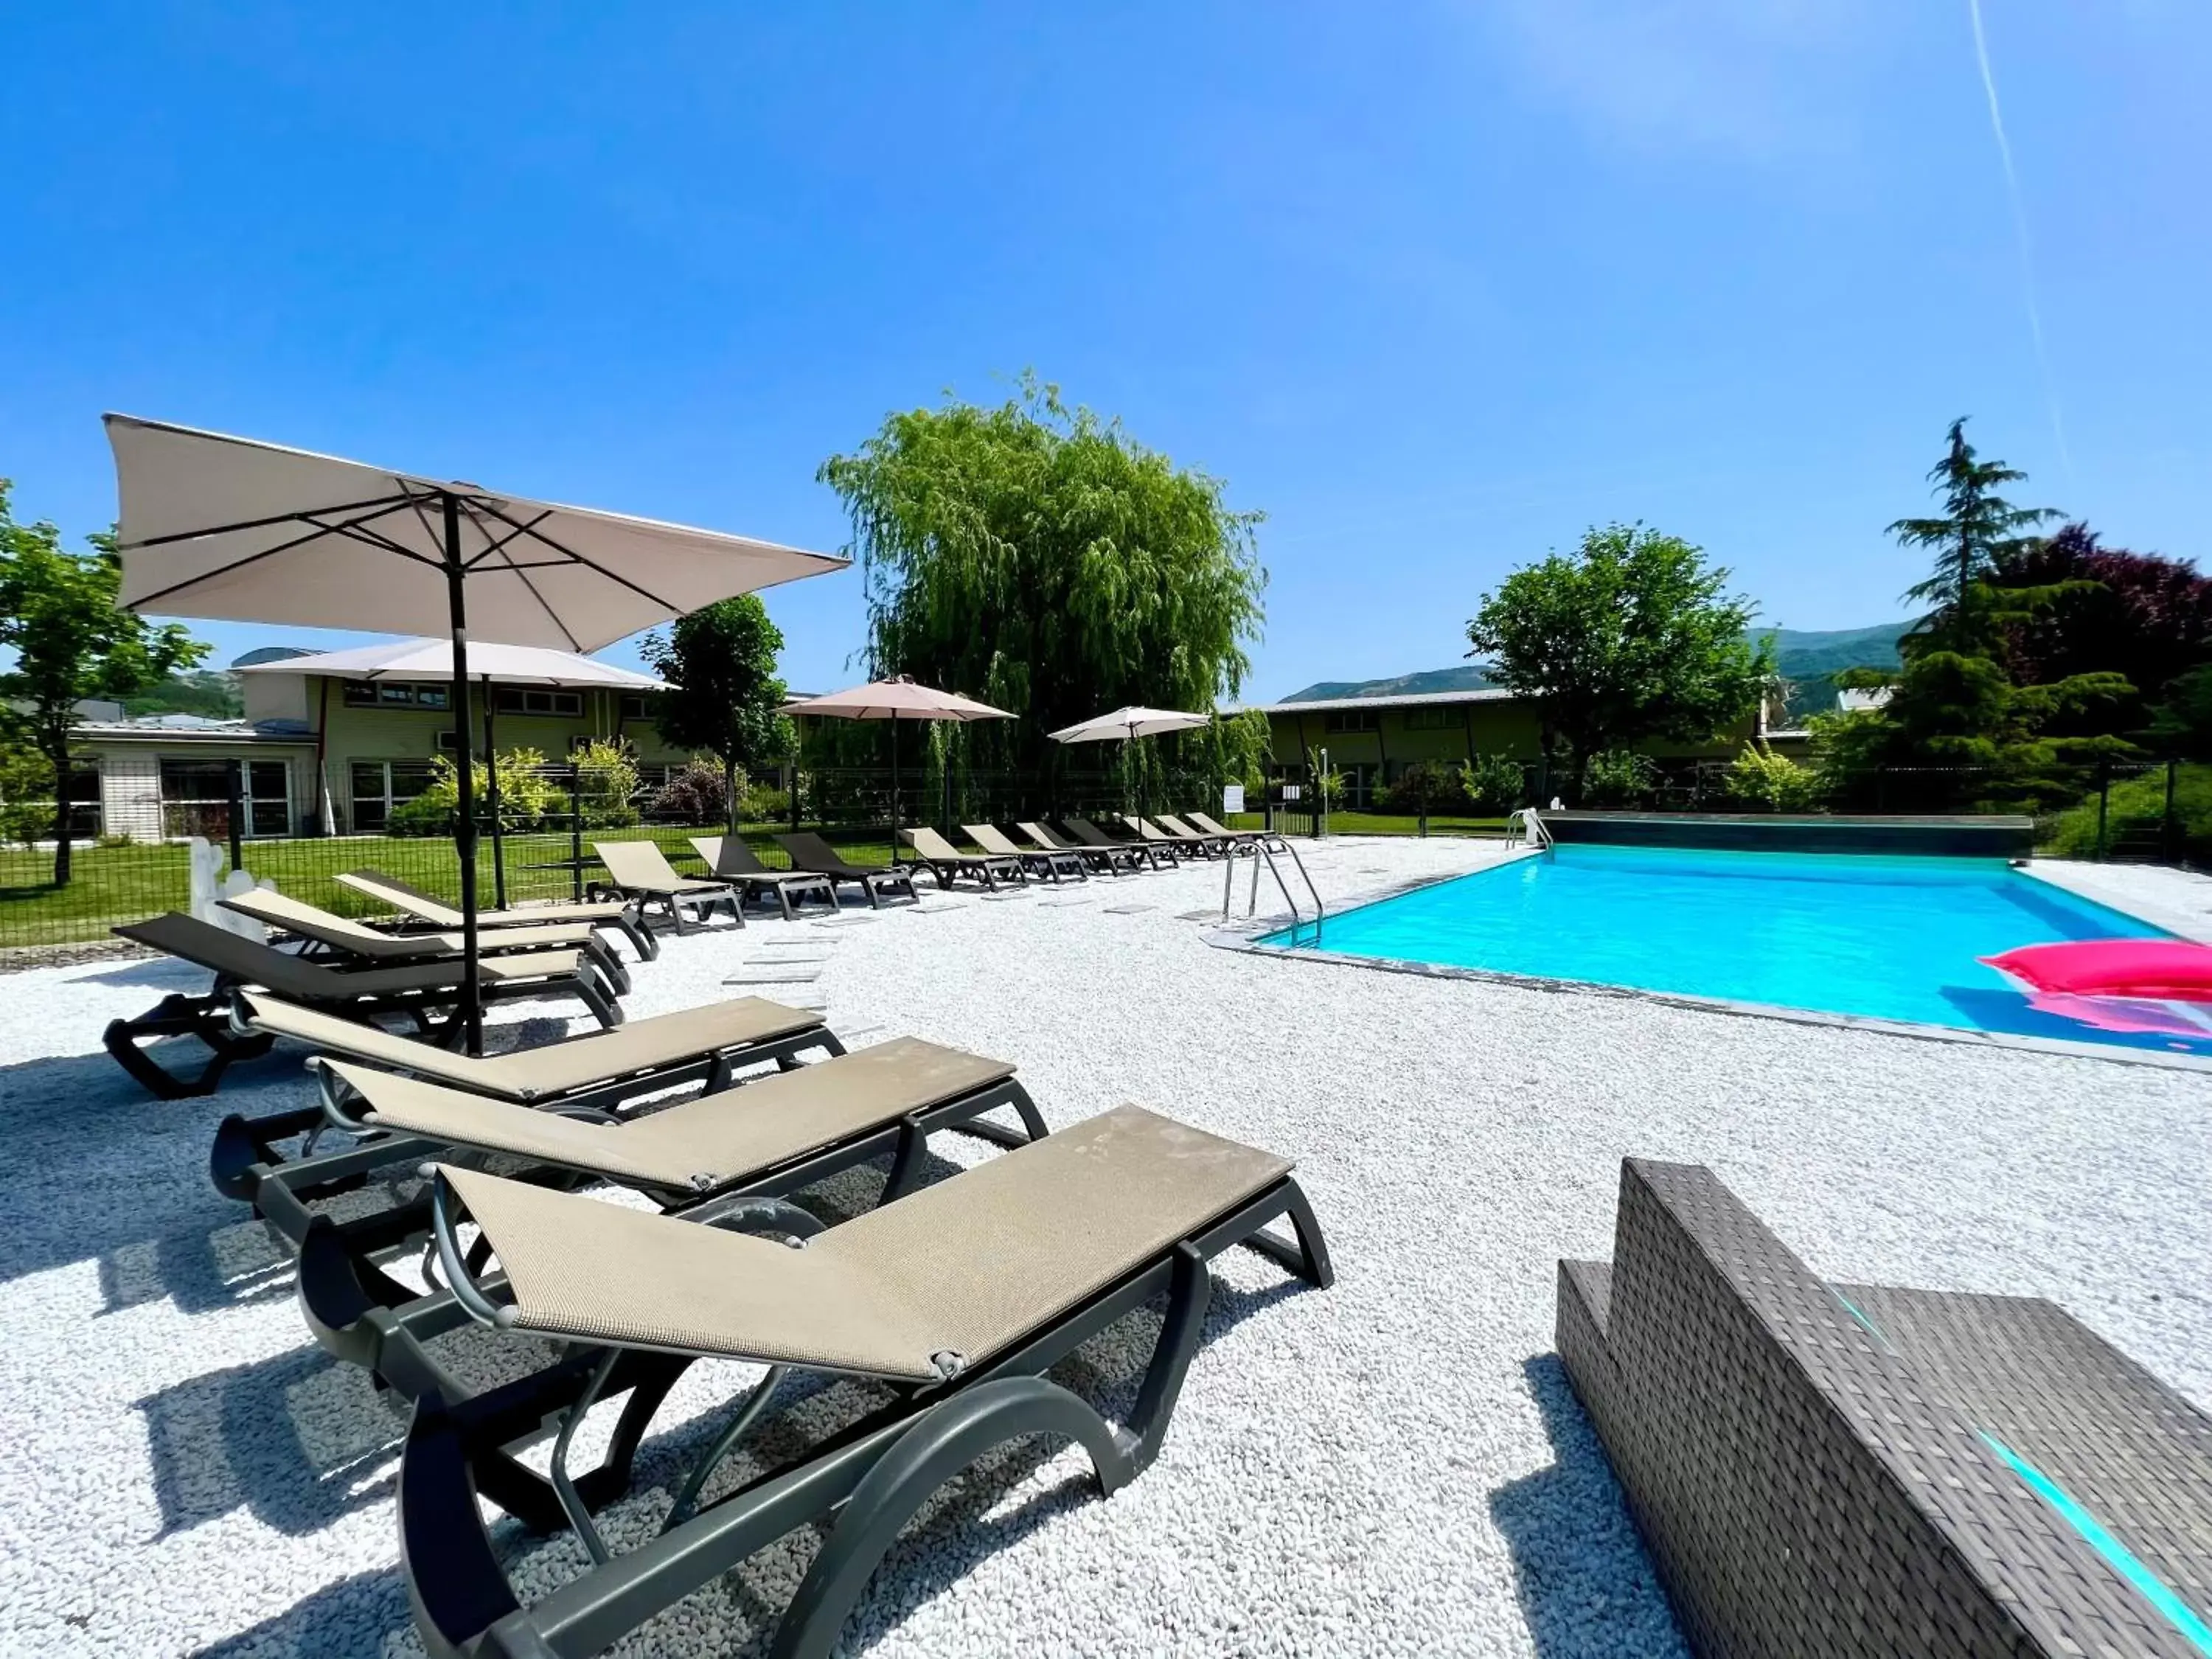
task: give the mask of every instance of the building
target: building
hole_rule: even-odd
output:
[[[442,641],[410,641],[353,651],[240,659],[245,717],[231,721],[177,714],[124,720],[119,710],[88,709],[76,731],[80,773],[70,783],[82,834],[123,834],[142,842],[228,835],[231,763],[237,763],[247,837],[382,832],[394,810],[427,787],[437,756],[453,752],[449,645]],[[636,751],[642,787],[657,789],[688,757],[659,740],[647,704],[660,681],[566,653],[485,644],[471,649],[478,719],[489,697],[497,749],[534,748],[556,764],[595,738],[626,739]]]
[[[1279,769],[1317,766],[1325,750],[1329,768],[1343,775],[1346,806],[1364,807],[1410,767],[1425,763],[1450,765],[1487,756],[1504,756],[1534,767],[1541,764],[1540,730],[1534,703],[1514,691],[1495,687],[1420,694],[1292,701],[1247,706],[1244,711],[1264,714],[1270,723],[1273,757]],[[1725,761],[1735,757],[1746,744],[1763,735],[1778,748],[1801,748],[1807,734],[1767,731],[1763,716],[1708,744],[1646,744],[1646,752],[1662,762]]]

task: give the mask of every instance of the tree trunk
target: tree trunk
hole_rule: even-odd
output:
[[[724,761],[728,827],[728,833],[734,836],[739,833],[740,805],[737,781],[738,769],[735,760],[726,753]]]
[[[70,752],[65,726],[58,734],[50,732],[45,751],[54,775],[56,848],[53,881],[57,887],[66,887],[72,880],[72,846],[70,833],[70,804],[69,798]]]

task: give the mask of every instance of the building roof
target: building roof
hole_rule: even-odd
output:
[[[303,721],[292,720],[250,721],[171,714],[113,720],[80,720],[72,728],[73,737],[81,741],[104,744],[157,744],[168,747],[215,744],[230,745],[258,744],[299,744],[313,743],[313,734]]]
[[[1247,705],[1234,712],[1291,714],[1436,706],[1511,700],[1520,695],[1506,687],[1487,687],[1480,689],[1430,693],[1287,702]]]

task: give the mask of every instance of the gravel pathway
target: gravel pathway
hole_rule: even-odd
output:
[[[726,980],[817,969],[809,981],[762,988],[820,1003],[852,1041],[912,1032],[1012,1058],[1054,1123],[1134,1098],[1296,1158],[1337,1261],[1336,1288],[1312,1293],[1243,1252],[1223,1258],[1209,1329],[1159,1462],[1109,1503],[1096,1498],[1075,1455],[1013,1457],[951,1495],[902,1545],[848,1640],[885,1659],[958,1654],[1676,1655],[1683,1651],[1603,1461],[1551,1353],[1554,1260],[1605,1254],[1622,1153],[1708,1162],[1820,1271],[1846,1278],[2051,1296],[2199,1401],[2212,1404],[2212,1217],[2204,1197],[2212,1085],[2203,1074],[1727,1016],[1638,1001],[1255,957],[1201,942],[1222,876],[1206,867],[987,902],[965,893],[837,927],[768,921],[678,940],[637,975],[636,1013],[727,995]],[[0,1652],[256,1655],[414,1654],[391,1506],[398,1425],[359,1376],[321,1358],[302,1334],[283,1257],[204,1182],[204,1155],[217,1117],[305,1101],[306,1082],[289,1060],[239,1068],[218,1100],[161,1104],[138,1097],[96,1045],[102,1024],[195,979],[155,961],[23,972],[0,982]],[[815,1547],[805,1531],[635,1638],[623,1652],[750,1653]],[[1331,902],[1402,879],[1471,867],[1492,851],[1442,841],[1330,842],[1309,856]],[[665,1481],[750,1372],[698,1367],[665,1409],[641,1472]],[[1071,1362],[1095,1395],[1123,1399],[1149,1331],[1139,1316]],[[514,1541],[518,1583],[535,1591],[577,1569],[572,1543]],[[611,1515],[617,1540],[655,1525],[667,1492],[649,1489]],[[817,1419],[853,1408],[834,1389],[804,1405]],[[829,1199],[866,1202],[866,1172]]]

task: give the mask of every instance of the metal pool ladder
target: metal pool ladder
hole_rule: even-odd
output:
[[[1509,847],[1524,844],[1548,852],[1556,843],[1536,808],[1522,808],[1510,813],[1506,819],[1505,842]]]
[[[1291,945],[1299,944],[1299,933],[1306,920],[1264,839],[1256,836],[1246,843],[1252,855],[1252,878],[1248,898],[1247,920],[1255,914],[1261,867],[1263,862],[1274,879],[1292,918]],[[1296,848],[1285,839],[1281,842],[1294,864],[1315,908],[1315,944],[1319,942],[1326,908]],[[1229,921],[1233,904],[1234,855],[1224,860],[1224,884],[1222,920]]]

